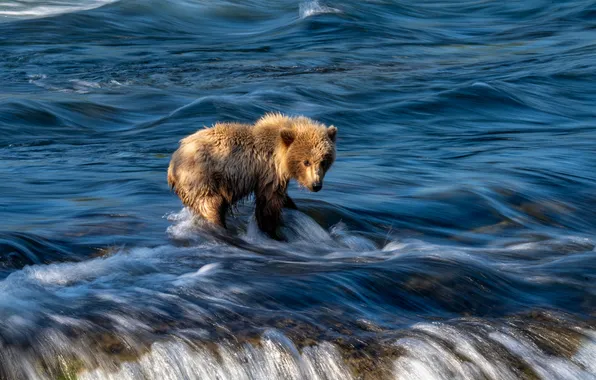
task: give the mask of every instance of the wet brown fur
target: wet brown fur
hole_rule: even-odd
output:
[[[271,236],[276,238],[276,230],[280,223],[282,207],[297,208],[287,194],[287,184],[293,178],[301,184],[312,191],[314,183],[322,183],[325,174],[335,159],[335,139],[337,130],[334,126],[326,127],[322,124],[305,117],[289,117],[279,114],[267,114],[253,125],[234,123],[216,123],[213,127],[203,129],[181,140],[178,150],[173,154],[168,170],[168,182],[185,205],[214,224],[225,228],[225,216],[230,206],[254,193],[256,200],[255,213],[259,228]]]

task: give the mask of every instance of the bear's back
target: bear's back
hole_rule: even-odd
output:
[[[238,123],[217,123],[211,127],[202,129],[188,136],[180,141],[181,145],[209,145],[215,147],[219,147],[223,149],[238,146],[242,146],[253,143],[252,127],[250,125]]]

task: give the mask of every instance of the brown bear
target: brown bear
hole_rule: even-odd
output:
[[[210,128],[202,129],[180,141],[180,146],[173,155],[168,170],[168,182],[185,205],[211,223],[226,228],[225,215],[230,206],[254,193],[256,200],[255,216],[260,229],[271,237],[277,238],[277,229],[280,224],[282,207],[297,208],[287,193],[288,182],[293,179],[303,186],[314,192],[321,190],[325,174],[335,160],[335,146],[337,127],[329,127],[305,117],[289,117],[278,113],[265,115],[253,125],[234,123],[217,123]]]

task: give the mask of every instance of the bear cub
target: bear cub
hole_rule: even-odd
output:
[[[255,215],[259,228],[273,238],[278,238],[276,229],[280,226],[282,207],[297,208],[287,193],[288,182],[293,179],[311,191],[317,192],[322,189],[324,176],[335,160],[335,145],[337,128],[333,126],[328,127],[306,117],[290,117],[280,114],[267,114],[253,125],[237,123],[217,123],[211,127],[203,129],[181,140],[179,148],[173,154],[168,170],[168,183],[185,205],[194,212],[215,225],[225,228],[225,215],[229,208],[242,199],[254,193],[256,201]]]

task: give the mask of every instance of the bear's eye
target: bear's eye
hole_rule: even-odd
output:
[[[305,164],[303,165],[307,167],[311,165],[310,161],[306,160],[302,163]]]

